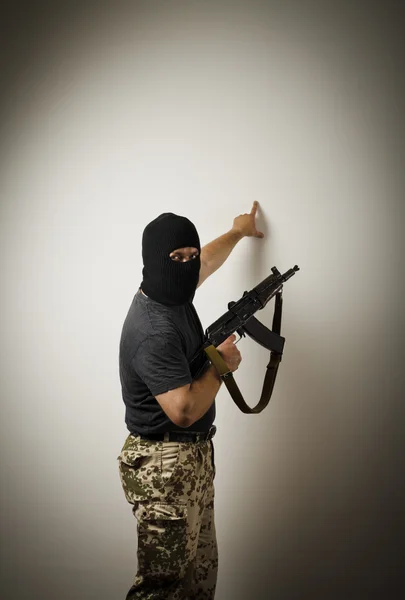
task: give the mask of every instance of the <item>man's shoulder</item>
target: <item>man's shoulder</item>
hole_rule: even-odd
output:
[[[143,340],[153,336],[170,337],[178,334],[178,328],[175,317],[165,306],[153,301],[146,296],[143,296],[139,289],[135,296],[127,317],[127,327],[130,328],[137,337]]]

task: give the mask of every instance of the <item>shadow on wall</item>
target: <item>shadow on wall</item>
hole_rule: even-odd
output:
[[[238,496],[232,499],[233,522],[232,543],[228,545],[227,564],[233,564],[233,572],[223,572],[224,587],[233,591],[233,600],[243,600],[252,596],[257,600],[277,599],[350,600],[399,597],[394,593],[402,584],[401,552],[402,541],[398,531],[404,512],[399,490],[402,486],[403,459],[396,449],[377,448],[369,432],[378,426],[378,414],[373,410],[381,397],[381,389],[371,390],[361,368],[350,371],[343,362],[340,372],[336,356],[328,354],[307,326],[298,319],[289,320],[289,328],[295,332],[287,340],[288,374],[281,363],[278,381],[271,401],[256,423],[257,438],[245,445],[235,444],[234,459],[244,478],[238,480]],[[314,345],[312,352],[304,347],[309,338]],[[368,403],[369,415],[364,414],[364,403]],[[322,334],[321,328],[317,333],[320,341]]]
[[[268,263],[267,256],[272,255],[273,245],[270,228],[265,210],[261,203],[259,206],[256,218],[256,225],[258,230],[264,233],[263,243],[258,243],[253,245],[248,273],[247,274],[246,283],[249,284],[249,289],[257,284],[270,274],[267,270],[267,265]],[[263,244],[265,244],[266,252],[263,251]]]

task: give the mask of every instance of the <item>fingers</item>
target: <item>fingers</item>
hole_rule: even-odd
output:
[[[255,215],[257,211],[258,205],[258,201],[254,201],[253,204],[250,214],[253,215]]]
[[[250,215],[254,217],[256,216],[257,209],[259,204],[258,201],[254,201],[253,204]],[[256,230],[255,234],[255,237],[260,238],[264,238],[264,233]]]
[[[236,340],[236,336],[237,335],[233,334],[227,338],[223,341],[221,345],[224,344],[232,344]]]

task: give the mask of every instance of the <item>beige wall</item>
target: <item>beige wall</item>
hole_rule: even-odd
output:
[[[216,518],[220,556],[217,600],[275,599],[396,598],[390,588],[399,577],[399,534],[404,515],[403,460],[403,275],[402,72],[399,54],[399,13],[387,2],[379,11],[365,2],[170,1],[44,5],[44,12],[20,13],[3,41],[6,85],[2,101],[1,178],[1,430],[4,597],[78,600],[124,598],[135,569],[136,523],[120,489],[116,459],[126,435],[118,372],[118,346],[122,323],[141,278],[140,234],[148,221],[167,209],[193,219],[204,244],[231,228],[233,217],[249,210],[254,199],[260,202],[258,221],[266,239],[242,239],[225,265],[197,293],[195,303],[205,328],[226,309],[226,305],[269,274],[274,264],[283,272],[297,263],[302,270],[285,285],[283,330],[287,343],[271,405],[259,416],[242,415],[223,388],[217,397],[216,477]],[[258,399],[268,355],[248,339],[239,344],[244,359],[236,377],[250,405]],[[270,327],[272,304],[259,317]]]

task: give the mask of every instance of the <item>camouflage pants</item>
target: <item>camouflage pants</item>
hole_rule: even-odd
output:
[[[218,563],[218,556],[214,517],[214,482],[215,473],[213,440],[197,442],[149,441],[133,435],[128,435],[118,459],[120,476],[126,499],[133,506],[132,511],[137,520],[138,546],[137,556],[138,568],[131,588],[125,600],[214,600]]]

